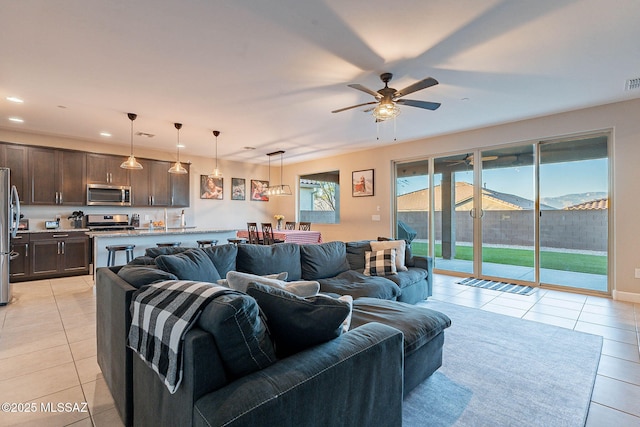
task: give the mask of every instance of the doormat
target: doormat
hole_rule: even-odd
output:
[[[529,295],[534,292],[535,288],[530,286],[519,285],[510,283],[479,279],[478,279],[472,277],[456,282],[463,285],[511,293],[522,295]]]

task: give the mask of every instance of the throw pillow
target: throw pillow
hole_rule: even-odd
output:
[[[396,261],[396,249],[386,249],[379,251],[367,251],[365,255],[365,269],[363,274],[371,276],[384,276],[393,274],[397,274]]]
[[[276,361],[274,346],[268,334],[267,328],[256,301],[250,296],[239,293],[232,293],[216,297],[203,311],[198,320],[198,325],[204,330],[212,334],[216,342],[218,351],[225,367],[225,371],[233,377],[237,378],[267,367]]]
[[[285,357],[308,348],[336,338],[341,335],[343,328],[343,323],[350,311],[349,304],[341,300],[322,295],[305,298],[299,297],[285,290],[276,288],[253,282],[247,287],[247,293],[254,298],[265,315],[267,324],[276,349],[277,357]]]
[[[284,281],[286,280],[288,276],[288,272],[280,272],[282,273],[274,274],[263,275],[259,277],[261,277],[271,279],[275,279]],[[230,287],[228,280],[225,278],[217,281],[217,283],[221,285],[226,287]],[[256,275],[251,275],[254,276]]]
[[[242,292],[246,292],[248,285],[253,282],[260,283],[269,286],[286,290],[300,297],[304,297],[316,295],[319,291],[320,286],[318,282],[314,281],[300,281],[286,282],[282,280],[268,278],[247,273],[243,273],[234,271],[227,272],[227,278],[228,284],[231,289],[237,290]]]
[[[379,251],[387,249],[396,249],[396,256],[395,260],[397,271],[407,271],[408,269],[405,264],[406,241],[402,240],[389,240],[387,241],[371,241],[370,243],[372,251]]]
[[[138,289],[143,286],[148,285],[155,282],[169,280],[177,280],[178,278],[173,274],[162,270],[154,266],[153,267],[141,265],[125,265],[118,271],[117,275],[133,286]]]
[[[213,263],[201,249],[193,248],[192,249],[173,255],[160,255],[156,257],[156,264],[163,270],[173,274],[180,280],[185,280],[211,282],[215,282],[221,278]]]

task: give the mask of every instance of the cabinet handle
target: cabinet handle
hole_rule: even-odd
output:
[[[17,236],[10,238],[13,240],[21,239],[24,238],[20,235],[15,235]]]
[[[57,255],[60,255],[60,242],[57,242]]]
[[[59,192],[59,204],[63,204],[63,193],[61,192]]]
[[[27,244],[29,243],[25,244],[25,255],[24,255],[26,259],[29,255],[29,244]]]
[[[68,234],[53,234],[53,238],[69,237],[68,236]]]
[[[64,255],[65,253],[65,242],[64,241],[60,242],[61,244],[61,254]]]

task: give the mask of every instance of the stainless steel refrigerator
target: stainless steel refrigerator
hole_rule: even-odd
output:
[[[18,228],[20,216],[20,205],[18,193],[16,187],[10,185],[10,169],[6,168],[0,168],[0,305],[6,305],[11,300],[11,289],[9,279],[11,248],[10,238],[15,236]]]

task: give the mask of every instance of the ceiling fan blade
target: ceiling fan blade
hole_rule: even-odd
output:
[[[431,77],[428,77],[409,86],[401,90],[395,92],[392,98],[398,98],[423,89],[436,85],[439,83],[437,80]]]
[[[492,156],[484,156],[480,159],[483,161],[490,161],[497,160],[499,157],[495,155],[490,155]]]
[[[382,96],[377,92],[363,86],[364,85],[356,84],[350,84],[347,86],[364,92],[369,94],[373,96],[377,99],[380,99]]]
[[[351,109],[367,105],[376,104],[378,103],[375,101],[371,102],[369,102],[351,106],[332,111],[332,113],[336,113]]]
[[[401,99],[394,101],[399,104],[402,104],[415,107],[431,110],[435,110],[439,108],[441,104],[439,103],[423,101],[415,100]]]

